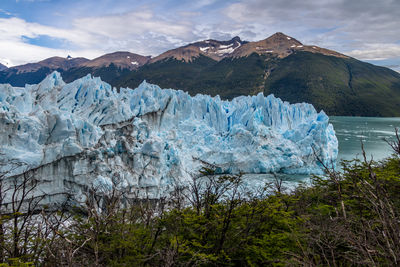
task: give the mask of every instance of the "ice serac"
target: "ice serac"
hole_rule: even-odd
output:
[[[108,84],[89,75],[68,84],[64,83],[59,73],[54,72],[38,85],[27,85],[23,89],[0,84],[0,160],[4,164],[2,171],[9,171],[8,175],[15,175],[29,169],[42,181],[41,190],[54,196],[70,194],[78,201],[82,200],[84,189],[93,186],[105,191],[115,186],[126,189],[127,194],[141,193],[156,197],[169,190],[176,182],[185,183],[206,162],[217,166],[220,173],[263,173],[276,172],[308,174],[321,172],[321,167],[315,158],[316,154],[326,165],[336,161],[338,144],[333,127],[324,111],[317,113],[311,104],[290,104],[270,95],[266,97],[261,93],[255,96],[243,96],[227,101],[205,95],[197,95],[193,97],[182,91],[166,89],[144,82],[134,90],[122,88],[118,92]],[[11,165],[17,162],[23,163],[23,167],[13,169]]]

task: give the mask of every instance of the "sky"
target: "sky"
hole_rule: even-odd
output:
[[[128,51],[139,54],[156,56],[164,51],[193,42],[206,39],[228,40],[235,36],[240,36],[242,40],[255,41],[264,39],[276,32],[282,32],[297,39],[305,44],[314,45],[334,50],[367,62],[388,67],[400,72],[400,0],[240,0],[229,1],[215,0],[92,0],[0,0],[0,62],[8,67],[41,60],[53,56],[65,56],[94,58],[106,53],[118,51]]]

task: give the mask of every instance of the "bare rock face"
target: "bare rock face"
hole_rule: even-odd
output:
[[[286,35],[282,33],[278,32],[267,38],[263,40],[255,42],[250,42],[244,45],[232,53],[232,57],[240,57],[247,56],[253,53],[264,54],[271,54],[282,58],[286,57],[296,51],[306,51],[314,53],[320,53],[326,55],[334,56],[338,57],[347,58],[347,56],[334,51],[314,46],[303,45],[302,43],[292,37]]]
[[[189,62],[201,55],[211,58],[217,61],[227,57],[231,56],[233,52],[243,45],[247,43],[246,41],[242,41],[239,37],[235,37],[228,41],[219,41],[211,39],[194,43],[178,48],[170,50],[154,58],[150,62],[152,63],[169,58],[173,58],[177,60],[181,60]]]
[[[252,173],[257,174],[275,172],[308,174],[321,172],[321,168],[315,158],[315,153],[325,164],[336,160],[338,145],[334,130],[324,112],[317,113],[313,106],[306,103],[291,105],[271,95],[266,97],[262,95],[235,98],[231,101],[223,101],[218,97],[199,95],[192,97],[186,93],[170,89],[165,90],[144,82],[135,90],[121,88],[118,92],[106,83],[89,75],[68,84],[64,83],[59,73],[54,72],[39,84],[19,88],[0,84],[0,176],[5,181],[28,174],[40,182],[34,194],[43,196],[48,204],[62,203],[67,200],[75,205],[83,202],[89,189],[107,193],[114,188],[123,189],[127,198],[144,197],[157,198],[168,192],[176,185],[187,185],[192,175],[196,175],[204,162],[218,166],[220,173]]]
[[[278,32],[263,40],[254,42],[242,41],[238,36],[228,41],[207,40],[194,43],[185,46],[170,50],[150,60],[150,64],[162,60],[172,58],[189,62],[201,55],[211,58],[217,61],[229,57],[246,57],[253,53],[262,54],[268,54],[282,58],[286,57],[296,51],[306,51],[314,53],[318,53],[326,55],[347,58],[347,56],[334,51],[311,45],[304,45],[294,38]]]

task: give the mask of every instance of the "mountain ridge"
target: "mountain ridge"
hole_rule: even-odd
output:
[[[169,50],[152,59],[149,63],[154,63],[158,61],[167,59],[172,58],[179,60],[183,60],[187,62],[192,61],[194,57],[198,57],[201,55],[207,56],[217,61],[221,60],[226,57],[227,57],[233,52],[244,44],[249,43],[246,41],[242,41],[237,35],[230,40],[226,41],[220,41],[211,39],[200,41],[193,43],[177,48]]]
[[[212,95],[220,95],[222,99],[230,99],[243,95],[254,95],[262,92],[266,95],[271,93],[284,100],[292,103],[305,102],[313,104],[318,110],[322,109],[330,115],[359,116],[400,116],[400,74],[390,69],[369,64],[331,50],[311,45],[305,45],[293,37],[278,32],[263,40],[252,42],[242,41],[238,36],[226,41],[221,41],[210,39],[193,43],[167,51],[153,58],[128,52],[116,52],[104,55],[92,60],[88,60],[71,68],[48,64],[30,72],[19,72],[16,67],[0,71],[0,83],[9,83],[15,86],[23,86],[27,83],[32,84],[38,83],[54,70],[60,71],[65,82],[71,82],[88,74],[101,77],[104,81],[118,88],[122,87],[135,88],[144,80],[165,88],[181,89],[193,95],[199,93]],[[52,62],[58,62],[53,58]]]
[[[0,63],[0,71],[2,71],[8,69],[8,67]]]
[[[211,39],[190,43],[181,47],[168,50],[155,57],[147,56],[125,51],[118,51],[105,54],[91,60],[83,57],[73,58],[69,56],[65,58],[57,56],[47,58],[38,62],[32,62],[7,68],[11,70],[15,69],[19,72],[25,72],[34,71],[42,67],[48,67],[55,70],[60,69],[66,70],[73,67],[98,67],[107,66],[113,63],[118,67],[123,67],[131,69],[135,69],[148,63],[152,63],[169,58],[173,58],[180,60],[191,61],[193,57],[197,57],[201,55],[207,56],[215,60],[221,60],[227,57],[240,57],[247,56],[254,52],[261,54],[277,54],[280,58],[285,57],[296,51],[305,51],[346,58],[350,57],[335,51],[313,45],[303,45],[300,41],[281,32],[278,32],[262,40],[251,42],[241,40],[240,36],[235,36],[230,40],[222,41]],[[126,56],[136,59],[139,64],[131,64],[135,61],[124,60]]]
[[[313,45],[304,45],[296,39],[280,32],[278,32],[265,39],[254,42],[250,42],[244,45],[240,48],[235,51],[232,55],[234,57],[240,57],[247,56],[254,52],[260,54],[277,54],[281,58],[286,57],[296,51],[305,51],[313,53],[318,53],[326,55],[338,57],[349,58],[348,56],[342,54],[335,51],[323,48]]]
[[[81,67],[97,67],[97,68],[110,66],[109,65],[113,63],[116,67],[127,68],[131,70],[137,69],[145,64],[150,60],[150,56],[144,56],[137,54],[129,52],[123,51],[116,51],[118,52],[109,53],[88,61],[82,64],[81,63]]]
[[[90,60],[82,57],[74,58],[69,57],[64,58],[56,56],[55,57],[51,57],[35,63],[29,63],[21,65],[15,66],[9,68],[10,71],[15,70],[18,72],[16,73],[31,72],[36,71],[43,67],[47,67],[51,69],[67,69],[79,66],[80,65]]]

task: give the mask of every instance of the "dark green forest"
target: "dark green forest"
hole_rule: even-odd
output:
[[[188,188],[176,187],[170,195],[157,199],[128,200],[117,190],[102,196],[93,191],[88,191],[86,205],[53,210],[48,207],[40,207],[40,199],[25,197],[37,185],[32,177],[26,176],[22,181],[14,182],[12,187],[1,187],[1,201],[6,191],[13,192],[30,205],[24,207],[15,197],[12,207],[1,202],[0,236],[0,266],[309,266],[398,266],[400,262],[400,139],[397,134],[397,139],[388,143],[388,149],[393,149],[393,156],[378,162],[364,158],[341,162],[343,171],[338,172],[326,166],[326,176],[313,176],[311,185],[302,185],[291,191],[285,189],[281,180],[277,178],[255,192],[242,192],[240,188],[243,181],[240,175],[216,176],[212,168],[204,168],[198,176],[193,178]]]
[[[373,65],[351,58],[343,58],[302,51],[297,51],[284,58],[280,58],[275,55],[261,55],[254,53],[246,57],[233,58],[229,57],[218,61],[202,55],[188,62],[171,58],[144,65],[136,70],[130,70],[117,67],[113,64],[99,68],[87,67],[78,67],[65,70],[58,70],[66,82],[71,82],[88,74],[99,77],[117,88],[123,87],[136,88],[143,80],[158,85],[162,88],[169,88],[183,90],[194,96],[199,93],[213,96],[220,95],[222,99],[230,99],[243,95],[254,95],[262,92],[266,95],[273,94],[283,100],[293,103],[305,102],[313,104],[318,111],[323,110],[329,115],[391,117],[400,116],[400,74],[390,69]],[[14,70],[0,71],[0,83],[9,83],[15,86],[21,86],[38,83],[54,70],[45,67],[33,72],[26,72],[18,73]]]
[[[264,71],[267,67],[267,62],[264,57],[255,53],[247,57],[237,58],[226,58],[220,61],[216,61],[210,58],[203,56],[194,59],[190,62],[180,61],[173,59],[168,59],[143,66],[139,69],[121,77],[115,81],[118,86],[135,88],[144,80],[158,85],[162,88],[169,88],[178,89],[189,92],[189,94],[194,95],[199,93],[214,96],[218,94],[224,99],[230,99],[242,95],[252,95],[263,91],[263,79]]]
[[[266,95],[273,94],[283,100],[293,103],[305,102],[313,104],[318,111],[323,110],[329,115],[348,116],[362,116],[391,117],[400,116],[400,74],[390,69],[373,65],[351,58],[341,58],[314,53],[298,51],[282,59],[275,56],[260,55],[253,53],[247,57],[235,58],[226,58],[218,62],[204,56],[197,58],[190,62],[179,61],[174,59],[170,59],[146,65],[135,71],[122,75],[113,82],[117,86],[135,88],[144,80],[158,85],[162,88],[170,88],[183,90],[192,95],[199,93],[206,94],[213,96],[220,95],[222,99],[230,99],[242,95],[253,95],[262,92]]]
[[[363,116],[400,116],[400,74],[387,68],[377,66],[350,58],[345,59],[306,52],[299,52],[285,58],[278,64],[266,82],[264,94],[272,94],[292,103],[299,102],[312,103],[317,110],[323,109],[328,115]]]

